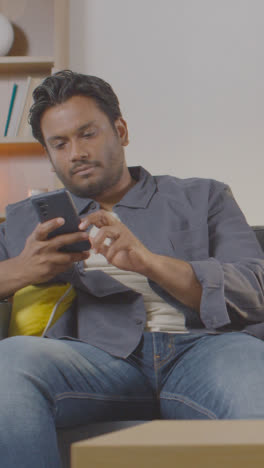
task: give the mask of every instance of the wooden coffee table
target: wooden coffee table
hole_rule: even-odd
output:
[[[72,444],[72,468],[264,468],[264,420],[233,420],[205,421],[184,421],[161,420],[150,422],[79,442]]]

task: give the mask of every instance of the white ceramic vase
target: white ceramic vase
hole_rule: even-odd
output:
[[[11,48],[14,40],[14,31],[12,25],[8,19],[2,14],[0,12],[0,56],[4,56],[7,55]]]

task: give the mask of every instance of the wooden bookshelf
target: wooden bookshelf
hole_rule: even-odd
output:
[[[32,144],[34,144],[38,146],[42,146],[34,139],[28,139],[24,137],[1,137],[0,140],[0,145],[6,145],[6,144],[11,145],[19,144],[23,145],[27,143]],[[1,150],[1,146],[0,147],[0,152]]]
[[[0,93],[1,103],[0,126],[0,136],[4,134],[5,123],[7,115],[12,84],[15,82],[20,86],[26,81],[28,76],[37,76],[43,78],[51,74],[55,71],[68,67],[69,49],[69,0],[22,0],[13,0],[9,2],[0,0],[0,12],[7,16],[13,26],[15,34],[15,39],[8,56],[4,57],[0,57]],[[1,138],[0,145],[5,143]]]
[[[16,168],[15,161],[20,161],[17,170],[21,172],[21,162],[25,161],[25,165],[27,172],[30,164],[30,172],[34,175],[34,166],[36,167],[35,171],[44,170],[38,161],[39,157],[43,161],[43,147],[31,137],[4,137],[4,131],[10,99],[10,91],[14,82],[20,84],[26,81],[28,76],[44,78],[54,72],[69,67],[69,0],[14,0],[10,1],[0,0],[0,12],[8,18],[13,25],[15,34],[15,40],[7,57],[0,57],[0,94],[1,102],[0,125],[0,189],[5,186],[4,196],[0,193],[0,214],[4,212],[6,201],[11,202],[24,198],[26,191],[25,184],[36,186],[27,179],[23,186],[23,175],[15,174]],[[43,172],[44,181],[48,176],[48,169]],[[17,180],[21,180],[21,184],[17,184]],[[8,184],[5,183],[8,177]]]
[[[35,73],[43,73],[45,74],[51,71],[54,66],[54,57],[36,57],[20,56],[16,56],[12,57],[8,56],[9,57],[0,57],[0,72],[9,74],[12,73],[22,73],[26,74]]]
[[[35,156],[42,155],[45,153],[44,149],[40,143],[33,139],[31,140],[22,137],[18,138],[14,137],[4,137],[0,139],[0,156],[8,156],[21,155]]]

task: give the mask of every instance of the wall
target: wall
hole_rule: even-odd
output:
[[[130,144],[127,150],[127,160],[130,165],[142,164],[154,173],[168,173],[183,177],[212,177],[230,184],[236,198],[251,224],[264,224],[264,215],[262,208],[262,185],[264,169],[264,114],[264,66],[263,55],[264,33],[264,2],[259,0],[71,0],[71,34],[70,65],[74,70],[97,75],[109,81],[119,96],[122,110],[130,128]]]
[[[53,172],[47,157],[43,155],[39,156],[37,155],[33,156],[21,155],[14,155],[5,157],[1,155],[0,160],[0,219],[3,212],[4,214],[5,208],[8,204],[16,202],[27,197],[30,189],[39,189],[46,188],[53,191],[57,181]]]

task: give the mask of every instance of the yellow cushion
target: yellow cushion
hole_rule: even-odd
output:
[[[23,335],[28,335],[41,336],[44,331],[53,309],[56,304],[70,286],[70,284],[63,284],[32,286],[28,286],[16,292],[13,298],[13,304],[8,336]],[[72,289],[59,305],[56,312],[51,325],[55,323],[69,307],[76,295],[75,289]]]

